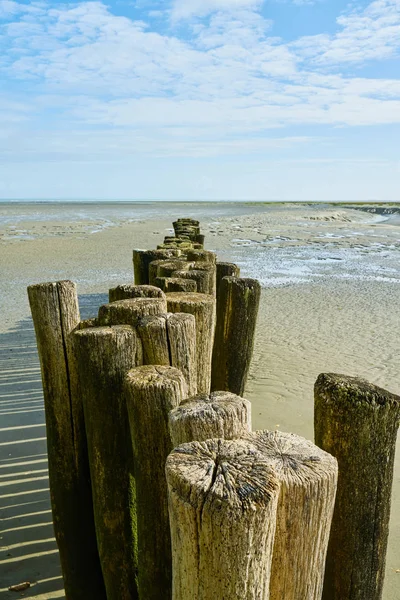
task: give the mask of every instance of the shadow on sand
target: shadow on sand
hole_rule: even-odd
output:
[[[54,539],[49,492],[45,421],[40,368],[32,319],[27,317],[9,331],[0,335],[0,599],[31,597],[42,599],[65,598],[57,547]],[[96,315],[99,306],[109,300],[106,294],[87,294],[79,297],[82,320]],[[31,588],[19,593],[8,591],[9,586],[21,583],[29,580]]]

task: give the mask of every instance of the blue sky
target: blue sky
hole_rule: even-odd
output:
[[[383,0],[351,2],[340,0],[125,0],[81,2],[16,1],[0,0],[0,198],[143,199],[357,200],[400,200],[400,0]]]

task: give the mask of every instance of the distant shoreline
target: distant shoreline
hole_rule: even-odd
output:
[[[36,204],[53,204],[57,205],[66,204],[133,204],[137,205],[160,204],[204,204],[243,204],[256,206],[269,205],[288,205],[292,204],[309,206],[310,205],[339,206],[343,207],[376,206],[395,206],[400,205],[400,200],[386,201],[348,201],[300,200],[269,200],[265,201],[245,200],[204,200],[200,199],[192,200],[160,200],[154,199],[150,200],[142,199],[137,199],[125,200],[117,199],[113,200],[109,199],[31,199],[0,199],[0,205],[11,204],[31,205]]]

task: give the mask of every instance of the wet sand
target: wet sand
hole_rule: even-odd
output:
[[[391,227],[373,215],[367,218],[363,212],[351,209],[280,206],[267,214],[253,214],[250,206],[247,215],[226,214],[214,219],[205,213],[202,219],[207,248],[216,250],[221,258],[239,260],[243,275],[258,276],[264,282],[253,362],[245,396],[253,403],[253,427],[291,431],[313,439],[313,384],[319,372],[332,371],[361,376],[396,393],[400,393],[398,324],[400,320],[400,276],[396,262],[400,242],[397,227]],[[46,598],[64,598],[49,509],[45,432],[39,367],[25,287],[36,282],[70,278],[77,282],[84,316],[95,313],[110,285],[132,281],[132,247],[155,247],[171,227],[171,218],[157,219],[155,214],[150,221],[125,223],[117,219],[102,230],[102,220],[79,220],[72,226],[62,221],[19,221],[17,227],[24,235],[13,234],[9,223],[0,229],[0,366],[0,491],[2,526],[0,565],[0,598],[14,598],[20,595],[7,591],[9,585],[28,580],[35,584],[25,592],[25,597]],[[396,600],[398,595],[400,560],[400,459],[397,451],[384,600]],[[273,258],[277,255],[292,264],[295,259],[301,268],[281,273]],[[310,249],[316,252],[315,272],[310,274],[303,268]],[[352,253],[347,267],[353,276],[347,277],[339,257]],[[191,215],[190,208],[184,207],[175,216]],[[333,240],[334,245],[325,246],[327,240]]]

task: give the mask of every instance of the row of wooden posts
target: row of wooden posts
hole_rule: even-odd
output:
[[[379,600],[382,596],[396,437],[400,416],[400,398],[362,380],[335,374],[322,374],[315,384],[315,444],[293,434],[274,431],[251,431],[251,404],[242,397],[252,354],[260,291],[257,280],[241,278],[237,265],[217,262],[215,254],[204,249],[198,221],[181,219],[174,223],[175,236],[168,236],[156,250],[133,251],[135,282],[109,290],[109,303],[100,307],[97,318],[81,322],[76,285],[69,281],[32,285],[28,290],[41,363],[46,415],[51,503],[67,598],[71,600],[321,600]]]

